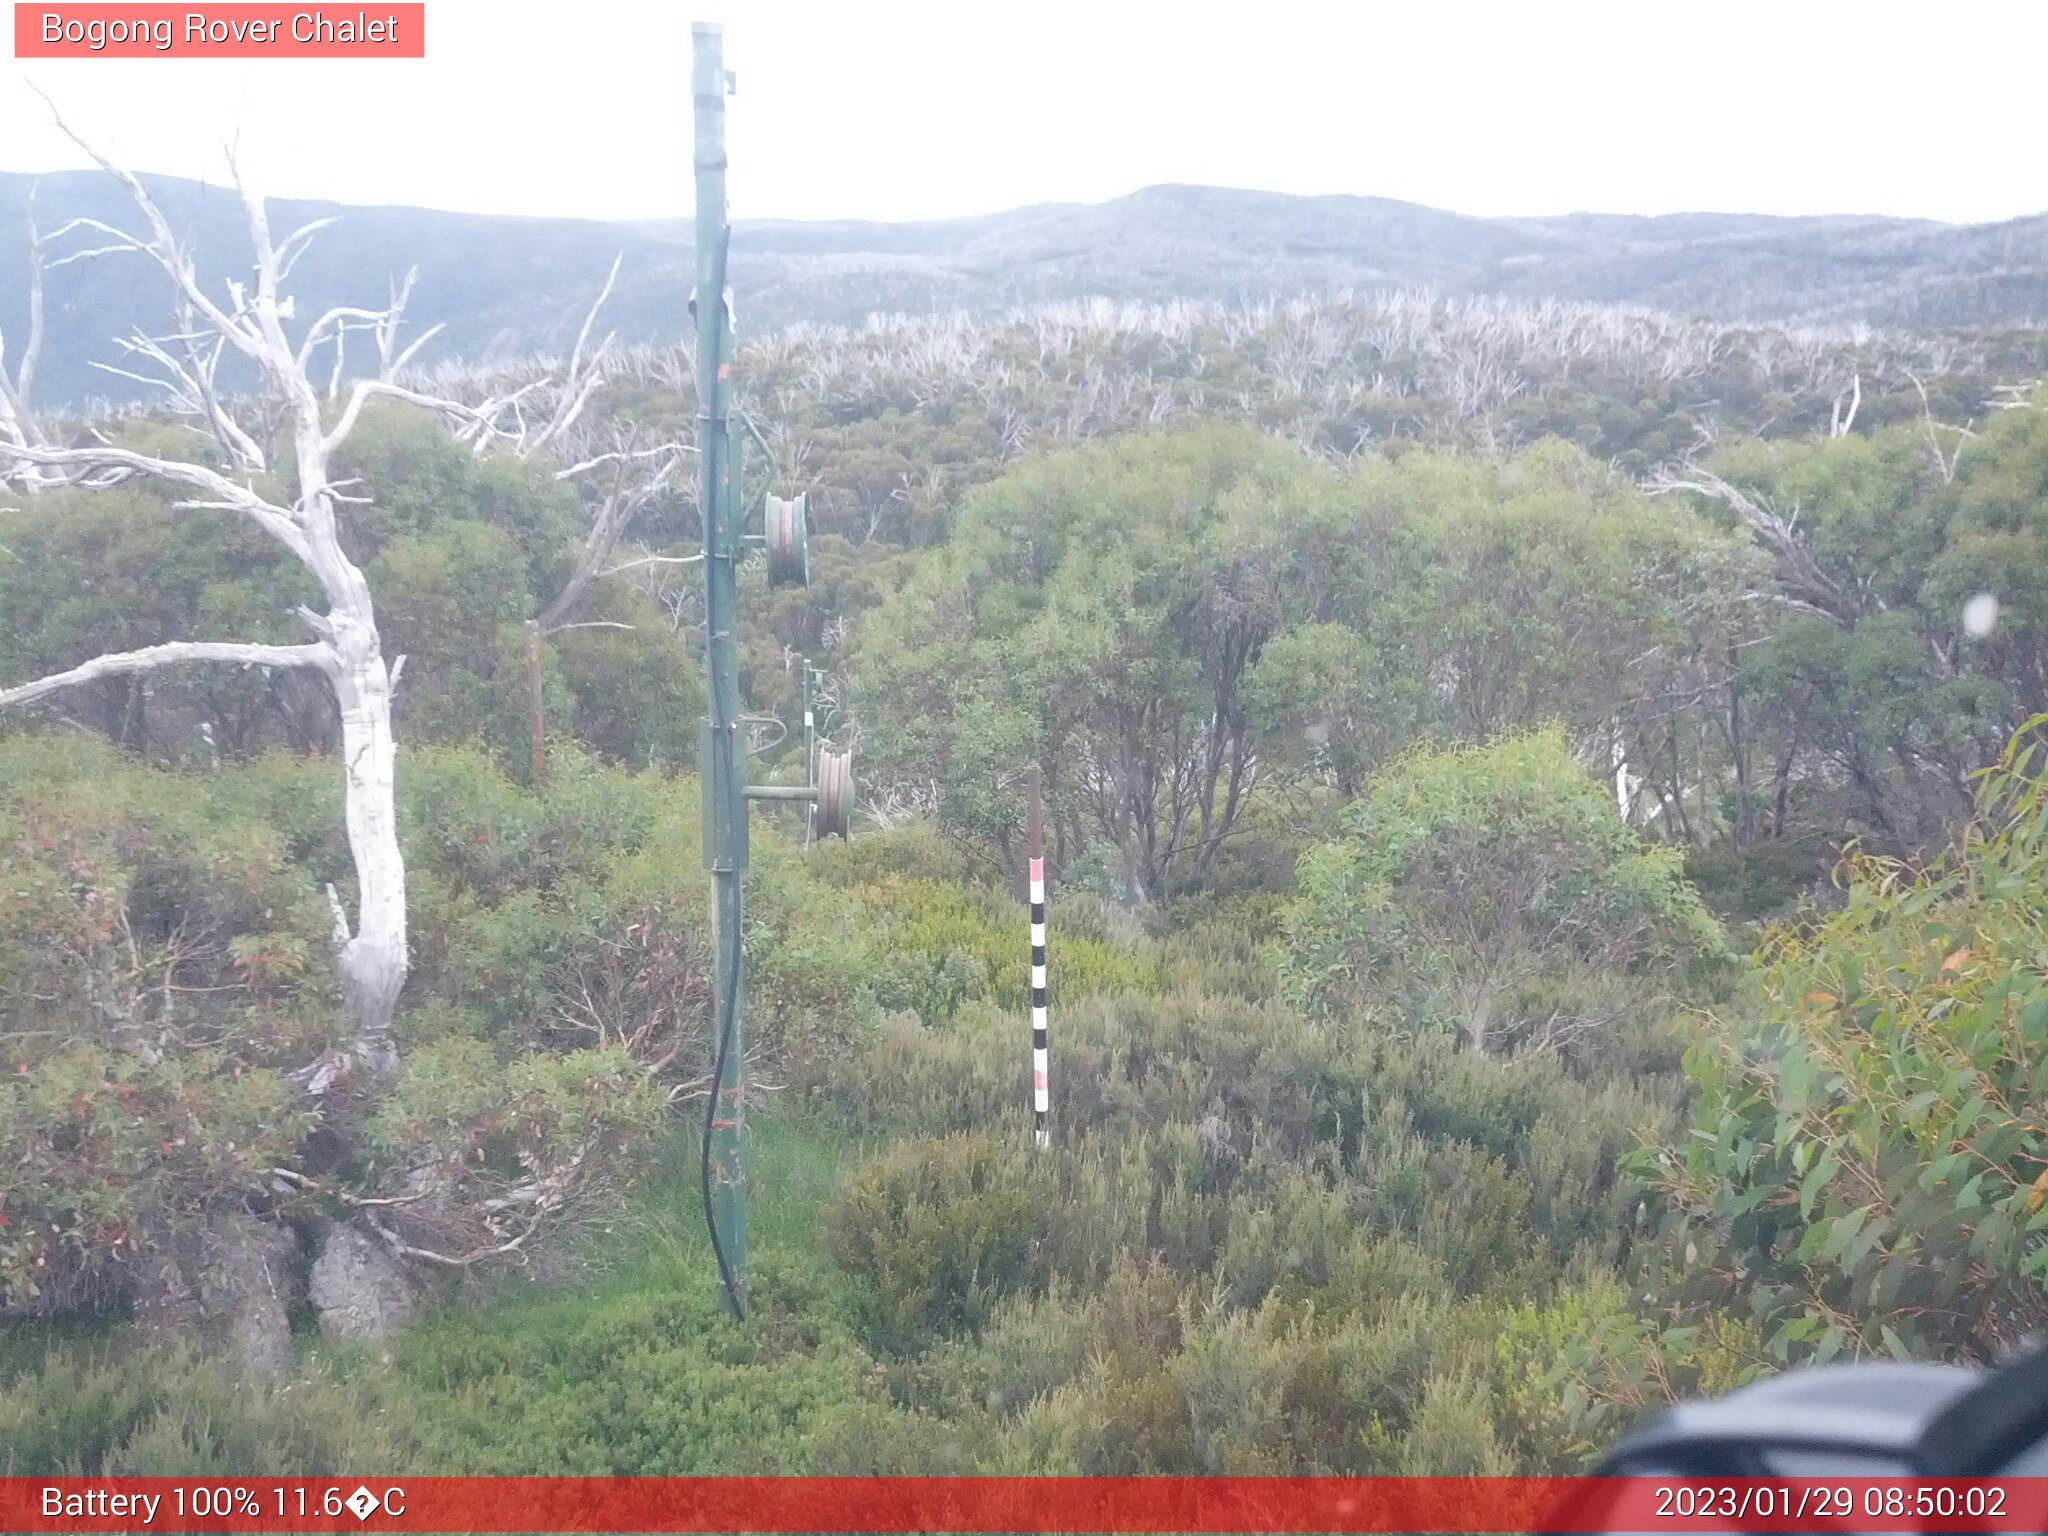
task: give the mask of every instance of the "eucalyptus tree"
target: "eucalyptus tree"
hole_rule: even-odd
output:
[[[1562,733],[1554,729],[1441,752],[1416,749],[1393,764],[1345,814],[1343,836],[1312,848],[1300,863],[1302,900],[1288,915],[1279,968],[1288,995],[1308,1008],[1329,1012],[1360,1011],[1392,1031],[1441,1026],[1457,1033],[1474,1054],[1498,1050],[1505,1042],[1559,1049],[1640,1010],[1684,968],[1725,954],[1720,930],[1683,878],[1678,850],[1648,841],[1619,821],[1598,780],[1574,760]]]
[[[354,1022],[354,1039],[304,1068],[303,1084],[317,1094],[354,1064],[387,1077],[397,1064],[391,1024],[409,965],[405,870],[397,833],[392,695],[405,658],[387,662],[370,585],[343,538],[343,508],[363,500],[332,468],[372,400],[396,398],[433,414],[478,451],[500,441],[525,454],[561,446],[602,379],[580,342],[565,377],[544,392],[535,382],[474,404],[422,392],[401,381],[434,330],[400,341],[410,277],[381,308],[335,306],[291,329],[299,317],[285,284],[327,219],[276,237],[263,200],[240,183],[252,255],[251,275],[214,290],[202,280],[196,258],[139,180],[72,135],[100,166],[123,184],[143,223],[138,233],[93,218],[73,221],[62,234],[92,241],[56,259],[64,262],[134,254],[150,261],[169,282],[175,327],[161,336],[138,335],[122,343],[132,374],[160,388],[168,411],[196,430],[190,451],[143,452],[88,431],[63,446],[10,405],[12,427],[0,433],[0,482],[103,488],[139,478],[170,483],[183,495],[176,509],[226,511],[247,520],[311,576],[325,606],[296,610],[311,639],[294,644],[187,638],[93,656],[66,669],[0,689],[0,706],[24,705],[98,679],[196,663],[303,671],[323,681],[338,709],[347,834],[356,880],[354,919],[330,885],[336,960]],[[345,340],[367,333],[374,343],[376,370],[341,389]],[[255,393],[235,399],[220,369],[232,357],[258,381]],[[327,390],[314,382],[321,358],[331,357]],[[18,370],[13,395],[18,402],[27,373]]]
[[[858,706],[884,782],[934,785],[943,817],[1012,853],[1022,768],[1041,762],[1053,808],[1056,850],[1070,857],[1088,842],[1107,843],[1131,899],[1152,901],[1203,876],[1235,826],[1263,773],[1247,680],[1267,640],[1287,622],[1299,585],[1297,528],[1307,506],[1334,478],[1291,446],[1237,427],[1133,435],[1032,459],[966,499],[951,542],[926,556],[900,590],[863,622]]]
[[[1948,829],[1973,812],[1972,776],[1996,757],[2007,736],[2048,703],[2048,524],[2040,511],[2048,478],[2048,413],[2032,402],[1977,427],[1943,427],[1932,418],[1803,444],[1736,443],[1657,476],[1655,490],[1693,499],[1747,536],[1763,558],[1749,591],[1760,622],[1741,669],[1749,710],[1745,750],[1761,757],[1754,778],[1767,830],[1790,836],[1804,825],[1832,839],[1863,833],[1893,853],[1940,846]]]

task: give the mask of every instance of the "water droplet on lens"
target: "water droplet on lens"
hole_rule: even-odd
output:
[[[1964,605],[1962,619],[1965,632],[1973,638],[1983,638],[1989,635],[1995,627],[1999,611],[1998,599],[1994,594],[1986,592],[1971,597]]]

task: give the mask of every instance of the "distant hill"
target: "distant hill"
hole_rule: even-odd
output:
[[[1880,217],[1779,218],[1713,214],[1485,219],[1374,197],[1311,197],[1207,187],[1155,186],[1101,205],[1044,205],[973,218],[919,223],[749,221],[734,231],[736,303],[743,332],[806,322],[857,324],[873,311],[989,311],[1074,297],[1239,299],[1386,287],[1622,303],[1715,320],[1952,329],[2034,326],[2048,319],[2048,215],[1966,226]],[[687,222],[613,224],[278,200],[271,217],[280,230],[312,218],[341,216],[301,263],[292,285],[308,308],[381,299],[386,277],[419,266],[415,321],[447,325],[439,354],[485,360],[563,347],[616,253],[626,259],[608,322],[629,340],[666,340],[683,332],[691,263]],[[138,258],[105,257],[51,274],[49,335],[41,392],[50,401],[131,394],[132,387],[87,365],[116,359],[111,336],[163,321],[163,289]],[[135,216],[111,178],[83,171],[39,177],[0,172],[0,327],[13,342],[24,326],[25,208],[32,179],[45,231],[82,215],[133,226]],[[244,249],[240,207],[231,189],[154,176],[145,181],[216,280],[240,269]]]

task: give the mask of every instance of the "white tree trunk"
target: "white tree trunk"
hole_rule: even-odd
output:
[[[1611,733],[1610,756],[1618,815],[1623,824],[1630,824],[1634,808],[1635,795],[1620,727],[1617,721]]]
[[[375,1071],[388,1072],[397,1061],[390,1028],[409,965],[404,865],[397,835],[395,800],[396,751],[392,726],[390,681],[373,618],[366,612],[359,621],[334,624],[341,665],[334,684],[340,711],[345,778],[345,820],[360,892],[356,931],[342,942],[338,962],[355,1022],[357,1052]]]
[[[299,1074],[308,1092],[322,1093],[353,1061],[384,1077],[398,1065],[391,1025],[409,967],[405,873],[396,827],[396,757],[391,705],[396,671],[385,663],[369,585],[342,545],[336,511],[344,498],[328,469],[373,396],[395,397],[436,413],[478,450],[503,439],[522,455],[564,444],[598,386],[611,337],[586,353],[592,326],[617,274],[617,263],[583,325],[550,414],[532,431],[517,402],[547,381],[537,380],[507,397],[469,406],[404,387],[396,379],[427,337],[399,349],[398,333],[412,278],[395,287],[387,309],[334,308],[312,321],[295,347],[283,327],[293,308],[280,286],[324,219],[274,241],[262,197],[243,191],[254,261],[252,282],[230,281],[225,306],[201,287],[195,261],[139,181],[72,134],[99,165],[122,182],[150,228],[145,238],[92,218],[75,220],[59,233],[87,230],[111,242],[54,262],[129,251],[150,257],[171,281],[179,322],[175,334],[125,343],[130,355],[159,370],[161,378],[128,374],[167,389],[171,408],[211,435],[231,471],[109,447],[53,448],[36,429],[25,403],[41,338],[41,241],[32,250],[31,324],[26,355],[13,379],[0,371],[0,483],[108,485],[137,474],[159,477],[199,493],[177,506],[231,510],[247,516],[300,561],[320,583],[328,611],[300,613],[318,640],[297,648],[217,642],[176,642],[94,659],[63,673],[0,691],[0,707],[94,678],[196,660],[313,668],[330,680],[341,717],[346,827],[359,887],[355,928],[331,887],[337,966],[355,1023],[354,1039]],[[267,499],[253,481],[270,467],[255,436],[232,420],[214,384],[215,367],[228,347],[256,366],[272,399],[284,406],[295,449],[296,494],[288,504]],[[561,473],[565,478],[616,460],[621,480],[586,547],[584,564],[557,608],[571,607],[607,557],[638,502],[624,494],[626,464],[644,457],[662,463],[646,495],[657,493],[680,455],[675,446],[601,454]],[[373,331],[380,363],[377,377],[356,381],[331,428],[310,372],[319,346],[336,349],[329,398],[338,391],[341,348],[350,327]],[[518,430],[501,428],[508,411]]]

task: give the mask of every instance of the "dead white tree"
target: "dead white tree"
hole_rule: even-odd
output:
[[[0,706],[24,704],[93,679],[195,662],[309,670],[331,687],[340,718],[346,828],[358,884],[354,922],[330,885],[336,959],[356,1028],[352,1041],[305,1068],[301,1080],[315,1094],[355,1064],[383,1077],[397,1066],[390,1026],[409,965],[405,871],[397,836],[391,696],[399,664],[386,665],[369,583],[342,546],[338,508],[351,500],[330,469],[371,399],[390,396],[432,411],[477,445],[508,439],[520,450],[558,440],[595,389],[595,370],[579,370],[581,352],[551,414],[531,433],[517,409],[523,391],[474,406],[408,389],[395,376],[417,349],[394,347],[409,282],[383,311],[336,308],[314,318],[296,345],[285,330],[294,308],[281,286],[324,219],[274,239],[263,198],[240,185],[254,261],[250,280],[229,280],[223,300],[203,286],[194,257],[140,182],[62,124],[58,125],[125,187],[147,228],[139,235],[92,218],[73,221],[65,232],[88,232],[101,242],[64,260],[131,253],[151,260],[171,282],[179,328],[168,337],[135,339],[127,351],[155,368],[152,381],[221,448],[230,469],[126,450],[102,441],[59,447],[33,431],[17,407],[0,442],[0,481],[106,486],[138,476],[169,482],[186,494],[174,507],[228,510],[246,517],[296,558],[318,582],[327,611],[298,610],[314,638],[299,646],[181,640],[94,658],[66,671],[0,690]],[[215,387],[216,369],[228,353],[243,359],[260,381],[262,403],[278,411],[293,448],[289,501],[254,483],[269,457]],[[353,326],[370,329],[379,337],[379,374],[354,382],[331,425],[310,374],[315,348]],[[11,388],[17,398],[30,369],[23,368]],[[509,410],[518,425],[500,425]]]
[[[1782,515],[1764,491],[1734,484],[1694,463],[1656,471],[1643,487],[1651,494],[1693,493],[1726,506],[1773,559],[1780,588],[1779,601],[1848,627],[1855,623],[1868,605],[1883,606],[1875,594],[1850,592],[1823,568],[1798,528],[1798,511]]]
[[[1862,398],[1859,370],[1854,374],[1850,388],[1838,394],[1834,399],[1831,414],[1830,438],[1840,438],[1849,435],[1859,410]]]
[[[533,772],[537,781],[545,771],[545,728],[542,650],[544,640],[568,630],[591,627],[632,628],[615,620],[575,620],[574,615],[594,584],[609,577],[658,566],[688,565],[702,560],[702,554],[681,556],[647,553],[613,564],[613,557],[624,534],[638,516],[671,486],[677,471],[695,449],[672,441],[643,449],[630,435],[616,440],[612,449],[557,471],[557,478],[567,480],[608,467],[612,470],[612,485],[592,522],[576,566],[560,592],[536,618],[528,621],[528,678]]]
[[[648,553],[611,564],[620,540],[636,517],[671,487],[678,469],[695,449],[672,441],[643,449],[629,436],[606,452],[557,472],[557,479],[571,479],[604,466],[613,469],[613,484],[594,519],[577,565],[559,594],[535,621],[544,636],[572,627],[572,616],[596,580],[659,565],[680,565],[701,562],[701,554],[682,556]]]
[[[1964,444],[1976,437],[1970,422],[1960,427],[1935,422],[1927,388],[1917,373],[1909,369],[1906,375],[1916,388],[1922,405],[1925,436],[1931,459],[1944,484],[1953,484]],[[1957,438],[1952,450],[1944,448],[1940,434],[1942,430],[1953,432]]]
[[[29,245],[26,334],[22,351],[10,377],[5,334],[0,331],[0,447],[30,448],[47,446],[47,440],[33,411],[32,393],[45,330],[44,276],[45,272],[44,242],[35,219],[33,186],[29,195],[27,225]],[[20,479],[24,489],[32,491],[59,477],[39,468]]]

